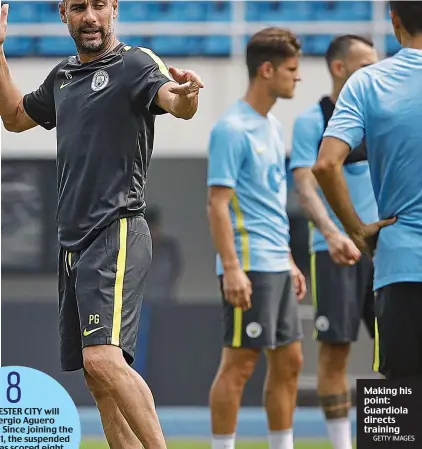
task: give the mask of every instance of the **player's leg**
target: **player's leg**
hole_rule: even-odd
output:
[[[130,367],[124,357],[120,348],[110,345],[96,345],[84,348],[84,365],[85,369],[98,385],[97,395],[99,394],[103,397],[108,394],[113,402],[108,402],[108,410],[103,409],[107,415],[111,412],[116,404],[121,416],[127,421],[127,427],[122,423],[121,427],[126,432],[118,433],[115,428],[111,436],[116,442],[116,448],[129,447],[128,440],[133,443],[135,435],[138,442],[134,447],[149,449],[158,448],[162,449],[167,448],[157,416],[151,391],[141,376]],[[104,428],[106,435],[108,430]],[[104,402],[100,405],[106,406]],[[128,429],[132,429],[131,434]]]
[[[325,416],[329,437],[334,449],[341,449],[339,448],[352,449],[352,444],[351,425],[349,415],[351,404],[351,399],[349,386],[347,376],[347,366],[350,349],[350,344],[346,343],[339,343],[321,342],[319,346],[318,358],[317,389],[320,402],[322,408]]]
[[[260,281],[261,273],[252,272],[248,274],[252,284],[252,308],[245,312],[238,308],[234,308],[223,299],[224,325],[224,348],[222,352],[221,361],[210,391],[209,398],[211,413],[213,439],[212,444],[212,449],[234,449],[235,434],[238,412],[245,384],[253,372],[262,348],[267,347],[271,329],[264,328],[260,318],[263,295],[267,294]],[[222,279],[220,279],[221,291],[222,289]]]
[[[59,257],[59,317],[60,339],[62,369],[66,371],[78,370],[83,366],[80,321],[75,291],[75,284],[76,272],[71,260],[75,261],[75,255],[61,249]],[[106,438],[111,449],[123,447],[130,449],[138,449],[142,447],[139,440],[132,431],[111,396],[85,371],[85,378],[89,389],[95,400],[100,413]]]
[[[252,374],[260,353],[254,349],[225,347],[222,351],[221,362],[211,387],[209,398],[211,413],[212,433],[213,437],[212,442],[212,449],[234,449],[235,435],[238,413],[244,388],[247,381]]]
[[[360,291],[357,276],[357,266],[346,267],[335,264],[331,259],[329,253],[324,251],[311,254],[311,277],[313,301],[315,312],[315,338],[319,342],[317,380],[317,389],[320,403],[325,415],[329,437],[334,449],[352,449],[351,425],[349,415],[351,400],[347,375],[347,367],[350,350],[350,343],[357,339],[361,315],[359,299]]]
[[[293,449],[293,416],[296,405],[298,385],[298,379],[302,364],[302,351],[301,342],[296,341],[285,346],[281,346],[274,350],[267,350],[267,372],[264,387],[264,396],[263,400],[267,415],[269,434],[270,449]]]
[[[301,344],[302,332],[297,298],[293,289],[290,273],[272,273],[267,281],[272,284],[273,292],[272,298],[267,304],[268,322],[273,323],[276,328],[275,337],[273,344],[274,349],[266,349],[267,365],[267,372],[264,387],[264,404],[267,415],[269,433],[270,449],[293,449],[293,416],[296,405],[299,375],[302,367],[302,348]]]
[[[102,424],[107,441],[110,449],[119,449],[123,447],[126,449],[142,449],[142,445],[130,427],[127,421],[120,410],[112,396],[84,369],[84,375],[86,383],[94,399],[99,410]]]
[[[166,445],[156,412],[151,391],[140,375],[128,365],[132,363],[138,330],[143,289],[151,258],[151,241],[146,223],[140,218],[117,220],[106,230],[101,233],[88,249],[83,252],[78,260],[74,262],[77,275],[76,288],[82,333],[83,355],[83,367],[88,373],[114,400],[133,432],[146,449],[165,449]]]
[[[422,283],[396,283],[385,286],[378,291],[376,297],[376,332],[374,358],[374,370],[381,373],[388,379],[397,379],[415,378],[422,379],[422,355],[421,351],[422,343]]]

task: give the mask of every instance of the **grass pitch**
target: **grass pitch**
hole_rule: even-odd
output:
[[[184,440],[170,440],[168,443],[168,449],[210,449],[210,443],[204,440],[200,441],[190,440],[182,441]],[[295,442],[295,449],[331,449],[330,443],[320,440],[299,440]],[[266,441],[258,442],[260,441],[253,442],[243,441],[241,440],[236,443],[236,449],[268,449],[268,444]],[[99,440],[86,440],[81,443],[80,449],[108,449],[107,443]]]

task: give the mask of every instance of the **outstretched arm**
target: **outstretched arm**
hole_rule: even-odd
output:
[[[198,108],[198,101],[199,89],[203,88],[204,86],[199,76],[194,72],[190,70],[185,71],[170,67],[169,71],[176,83],[171,82],[164,84],[159,90],[155,101],[157,105],[177,118],[182,118],[186,120],[191,119],[195,114]]]
[[[6,36],[9,5],[4,5],[1,7],[0,26],[0,114],[6,130],[13,132],[21,132],[32,128],[38,125],[26,114],[23,105],[23,96],[12,80],[11,74],[5,56],[3,46]]]

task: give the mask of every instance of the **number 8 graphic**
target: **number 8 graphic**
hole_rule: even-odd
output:
[[[20,401],[21,397],[21,389],[19,388],[20,380],[20,376],[18,372],[10,372],[7,379],[9,387],[7,389],[7,400],[11,403],[16,403]],[[12,399],[11,394],[12,390],[16,390],[16,399]],[[16,382],[12,384],[12,376],[16,376]]]

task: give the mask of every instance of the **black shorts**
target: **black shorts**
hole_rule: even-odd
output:
[[[247,274],[252,284],[251,309],[244,312],[239,308],[234,307],[224,300],[223,285],[223,277],[220,275],[220,286],[223,298],[224,345],[229,347],[258,349],[265,348],[273,349],[302,339],[302,328],[299,314],[298,301],[293,288],[290,272],[269,273],[265,272],[248,272]]]
[[[322,251],[311,254],[311,286],[315,318],[314,338],[319,341],[338,343],[345,343],[357,341],[361,320],[363,319],[370,336],[374,338],[375,332],[374,295],[373,290],[373,262],[364,255],[359,262],[352,266],[344,266],[336,264],[331,258],[328,251]]]
[[[376,318],[376,333],[374,353],[374,370],[379,372],[389,379],[417,378],[422,379],[422,283],[395,283],[384,287],[377,291],[375,304]]]
[[[59,324],[61,363],[63,372],[77,370],[83,368],[82,348],[93,345],[113,345],[121,348],[128,363],[133,363],[144,287],[152,256],[152,245],[147,222],[140,216],[129,218],[123,218],[114,222],[100,233],[91,245],[82,251],[72,253],[60,248],[59,263]]]

